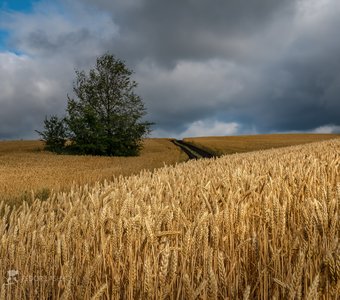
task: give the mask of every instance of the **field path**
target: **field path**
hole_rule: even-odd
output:
[[[215,157],[216,155],[208,152],[189,143],[187,143],[181,140],[173,140],[172,142],[177,146],[181,148],[181,150],[187,154],[190,160],[191,159],[210,158]]]

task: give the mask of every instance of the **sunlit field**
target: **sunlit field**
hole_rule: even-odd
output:
[[[186,160],[187,156],[183,153],[167,139],[146,139],[144,143],[144,147],[139,157],[109,157],[85,156],[57,155],[49,152],[43,151],[43,143],[38,141],[4,141],[0,142],[0,199],[19,204],[23,200],[30,200],[32,191],[40,197],[46,198],[51,190],[67,190],[74,184],[90,184],[104,179],[111,180],[113,177],[121,175],[125,176],[138,173],[144,169],[150,170]]]
[[[0,211],[4,217],[0,223],[1,245],[0,283],[2,299],[246,299],[340,299],[339,216],[340,188],[340,139],[304,145],[192,161],[125,178],[117,177],[111,182],[98,183],[91,187],[87,185],[73,188],[68,193],[54,193],[45,201],[35,200],[33,204],[10,210],[2,201]],[[91,158],[87,166],[85,158],[60,158],[64,166],[58,166],[55,156],[33,152],[28,160],[25,151],[22,167],[28,168],[32,165],[46,167],[40,158],[51,163],[51,177],[55,173],[59,180],[77,178],[79,165],[85,162],[83,181],[100,175],[99,167],[117,160]],[[13,177],[12,185],[22,187],[25,172],[18,168],[18,178]],[[159,147],[167,145],[164,140]],[[91,178],[91,167],[95,170]],[[156,147],[156,141],[149,142]],[[142,157],[148,157],[147,151]],[[75,173],[72,177],[72,165]]]
[[[340,135],[332,134],[269,134],[267,135],[232,136],[210,137],[184,138],[184,141],[193,144],[218,155],[225,154],[241,153],[245,152],[261,150],[296,145],[340,137]]]

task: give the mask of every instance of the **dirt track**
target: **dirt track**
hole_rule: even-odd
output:
[[[189,157],[189,159],[190,159],[211,158],[217,156],[193,145],[185,142],[181,140],[173,140],[172,142],[176,145],[181,148],[181,150],[185,152]]]

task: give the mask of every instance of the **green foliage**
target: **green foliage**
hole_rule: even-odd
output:
[[[67,110],[67,116],[64,120],[64,124],[68,127],[70,145],[66,148],[74,153],[95,155],[124,156],[137,155],[141,147],[141,142],[143,137],[150,132],[150,127],[153,123],[140,121],[146,115],[146,110],[140,96],[136,95],[134,91],[138,84],[131,79],[132,71],[128,69],[124,62],[110,54],[105,54],[97,59],[96,66],[87,73],[84,71],[76,71],[77,78],[73,86],[75,98],[68,97]]]
[[[44,122],[44,131],[35,131],[41,135],[42,139],[45,143],[45,147],[46,149],[47,150],[59,153],[64,149],[67,138],[67,129],[65,125],[65,123],[63,119],[59,119],[56,115],[52,115],[49,120],[46,116]]]

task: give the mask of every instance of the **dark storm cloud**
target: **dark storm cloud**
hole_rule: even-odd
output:
[[[151,78],[141,77],[141,90],[151,111],[150,115],[161,127],[179,131],[197,120],[222,118],[226,122],[243,122],[249,126],[254,125],[262,132],[272,131],[309,130],[327,124],[339,124],[339,86],[338,47],[340,43],[336,36],[336,28],[339,28],[339,6],[333,1],[328,1],[328,8],[313,1],[209,1],[145,1],[119,2],[112,5],[106,1],[95,1],[96,6],[111,12],[114,20],[119,26],[120,35],[112,50],[136,65],[142,61],[146,61],[159,67],[153,69]],[[194,62],[204,69],[215,58],[220,65],[234,63],[232,74],[227,75],[218,67],[212,70],[213,78],[209,72],[197,79],[195,66],[186,66],[192,70],[180,77],[177,67],[185,62]],[[226,91],[233,88],[235,84],[241,87],[237,92],[231,94]],[[217,76],[222,77],[222,83],[215,85]],[[325,15],[318,17],[318,10]],[[214,89],[206,88],[213,84]],[[94,1],[84,0],[89,4]]]
[[[233,100],[244,88],[244,84],[249,80],[247,71],[232,63],[216,59],[208,61],[200,62],[181,61],[177,63],[174,69],[169,70],[151,65],[147,63],[139,64],[136,70],[137,81],[140,83],[140,92],[143,96],[148,107],[152,108],[149,115],[152,120],[164,128],[180,131],[193,122],[211,117],[216,117],[221,110],[229,110],[236,105]],[[226,120],[224,121],[233,121],[232,119]]]
[[[70,47],[79,45],[88,39],[92,39],[89,30],[83,28],[78,31],[74,32],[70,32],[63,34],[61,34],[55,37],[50,37],[48,33],[40,29],[29,34],[23,42],[27,44],[30,49],[34,49],[42,55],[46,53],[50,55],[52,53],[59,52],[66,48],[69,52]],[[19,46],[21,41],[18,41]]]
[[[42,3],[30,15],[12,14],[5,24],[11,32],[12,47],[27,55],[21,56],[8,53],[1,53],[0,78],[0,138],[25,137],[39,127],[44,116],[53,113],[63,114],[66,94],[71,92],[75,68],[86,69],[94,64],[96,56],[108,51],[124,59],[135,72],[135,78],[139,85],[138,89],[148,108],[148,119],[157,123],[154,134],[159,136],[182,135],[228,134],[283,131],[339,131],[340,123],[340,41],[337,37],[337,30],[340,26],[340,4],[335,0],[284,0],[280,1],[258,0],[251,1],[241,0],[218,1],[198,0],[169,1],[151,0],[119,0],[115,1],[99,0],[60,0],[63,13]]]
[[[340,125],[340,62],[339,58],[340,48],[340,41],[336,38],[338,29],[340,25],[339,12],[339,6],[335,4],[336,14],[329,12],[326,18],[322,18],[322,22],[311,24],[300,33],[286,50],[284,54],[274,63],[270,64],[260,73],[261,83],[257,86],[253,97],[247,96],[242,100],[252,105],[243,105],[239,109],[241,115],[247,115],[249,122],[255,123],[258,127],[265,131],[272,130],[309,130],[327,124]]]
[[[261,35],[261,31],[266,32],[274,20],[284,19],[288,25],[294,17],[295,1],[291,0],[274,1],[262,0],[253,1],[243,0],[217,0],[213,1],[205,0],[182,0],[166,1],[152,0],[130,1],[101,1],[83,0],[83,2],[96,6],[111,12],[114,21],[119,25],[121,38],[113,46],[113,50],[131,60],[137,60],[145,58],[149,58],[160,64],[173,67],[177,60],[185,59],[192,60],[202,60],[214,57],[227,57],[233,60],[237,59],[248,60],[254,58],[254,49],[250,48],[253,36]]]

